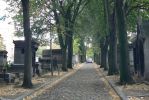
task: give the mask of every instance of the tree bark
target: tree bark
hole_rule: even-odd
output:
[[[115,20],[116,22],[115,17],[116,17],[115,14],[115,9],[113,9],[113,13],[111,14],[110,18],[109,22],[110,20],[109,24],[110,23],[109,27],[110,31],[109,29],[110,34],[109,51],[108,55],[109,61],[108,59],[109,63],[109,66],[108,75],[113,75],[118,73],[117,66],[117,47],[116,32],[116,26],[115,28],[116,23]]]
[[[104,66],[104,70],[108,70],[108,60],[107,62],[108,58],[107,60],[108,54],[108,48],[109,40],[107,36],[106,38],[104,46],[104,50],[103,53],[104,57],[103,60],[104,58],[103,62]]]
[[[69,31],[68,35],[69,33],[68,44],[67,42],[68,46],[68,62],[67,67],[71,69],[72,69],[72,64],[73,50],[73,35],[71,31]]]
[[[123,9],[124,5],[123,4],[123,0],[117,0],[115,1],[116,5],[116,10],[117,20],[118,28],[117,26],[118,30],[118,37],[120,49],[120,83],[124,84],[132,82],[132,79],[130,75],[129,65],[128,54],[128,46],[127,35],[126,26],[125,19],[125,15]]]
[[[62,48],[62,53],[63,57],[62,68],[63,71],[68,71],[67,66],[67,52],[66,48]]]
[[[32,64],[32,56],[31,41],[31,37],[32,37],[30,29],[30,25],[29,10],[29,0],[21,0],[23,9],[23,25],[24,29],[25,43],[25,53],[24,58],[25,56],[24,63],[24,77],[22,86],[26,88],[31,88],[33,85],[31,80],[32,76],[31,72]]]
[[[80,37],[81,39],[80,40],[80,44],[79,48],[81,57],[80,56],[81,60],[80,58],[82,64],[84,62],[86,61],[86,52],[84,42],[84,37]]]
[[[104,60],[104,52],[103,54],[104,50],[103,46],[104,44],[104,40],[102,40],[104,39],[100,40],[100,44],[101,52],[101,58],[100,56],[101,60],[100,63],[101,61],[101,66],[99,67],[103,68],[104,66],[104,62],[103,64]]]
[[[55,9],[53,9],[53,12],[54,12],[54,18],[55,18],[56,24],[57,26],[58,39],[59,39],[60,46],[62,50],[62,56],[63,56],[63,60],[62,60],[62,69],[63,71],[68,71],[68,69],[67,69],[67,51],[66,50],[67,50],[67,44],[66,44],[68,40],[66,39],[68,38],[67,35],[65,35],[65,39],[63,37],[61,32],[61,28],[60,28],[60,18]],[[51,1],[54,2],[54,1]],[[64,41],[65,40],[65,41]]]
[[[101,68],[104,68],[104,70],[108,70],[107,58],[108,56],[107,57],[108,51],[108,47],[109,41],[108,36],[104,39],[106,40],[101,40],[104,41],[100,44],[101,48]]]

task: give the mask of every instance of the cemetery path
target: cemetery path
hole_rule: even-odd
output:
[[[95,64],[94,64],[88,63],[90,64],[83,64],[81,68],[75,73],[69,77],[65,80],[61,82],[55,87],[52,89],[47,89],[41,94],[34,98],[32,99],[35,100],[113,100],[111,99],[115,100],[117,99],[113,98],[111,91],[111,89],[105,82],[103,76],[96,70],[98,70],[95,66]]]

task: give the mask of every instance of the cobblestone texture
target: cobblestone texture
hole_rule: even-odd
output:
[[[104,83],[101,78],[102,78],[97,72],[93,66],[95,65],[91,64],[84,64],[82,68],[81,68],[73,75],[69,77],[69,78],[58,84],[55,88],[51,89],[47,89],[43,94],[36,96],[38,97],[33,98],[33,100],[112,100],[112,98],[109,94],[109,89]]]

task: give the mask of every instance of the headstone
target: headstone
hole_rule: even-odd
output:
[[[133,44],[129,44],[129,51],[128,49],[129,55],[129,61],[130,71],[133,75],[134,71],[135,73],[134,68],[134,57],[133,53],[134,55],[133,51],[134,53],[133,48]]]
[[[24,54],[25,50],[24,52],[25,47],[24,49],[25,45],[25,42],[22,40],[18,40],[13,42],[15,44],[14,57],[14,64],[13,62],[12,66],[10,70],[14,72],[23,72],[24,70]],[[34,68],[36,64],[35,63],[36,56],[36,52],[38,48],[39,44],[37,42],[33,41],[32,42],[32,65]]]

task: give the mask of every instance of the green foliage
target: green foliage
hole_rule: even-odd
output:
[[[48,8],[48,3],[50,3],[45,1],[45,0],[30,0],[30,20],[31,26],[30,24],[32,35],[32,37],[36,39],[37,41],[42,43],[42,44],[47,42],[49,41],[45,41],[46,39],[45,35],[49,33],[50,29],[50,27],[55,27],[51,24],[53,23],[50,23],[49,19],[53,19],[51,15],[51,9]],[[16,0],[15,1],[13,0],[7,0],[8,4],[10,5],[7,9],[11,14],[14,21],[15,27],[15,32],[14,34],[19,37],[22,37],[23,35],[23,18],[22,9],[20,1]],[[52,33],[54,33],[53,31]]]
[[[74,39],[73,43],[74,41],[73,46],[73,50],[74,54],[78,54],[79,52],[79,45],[80,47],[79,40],[80,42],[79,38],[78,38]]]
[[[136,26],[139,14],[140,16],[141,14],[142,20],[149,20],[149,1],[147,0],[126,0],[125,5],[125,10],[124,8],[126,16],[127,18],[126,17],[127,25],[127,31],[136,32]]]
[[[88,48],[87,51],[86,55],[88,56],[86,57],[93,57],[94,53],[93,48]]]

